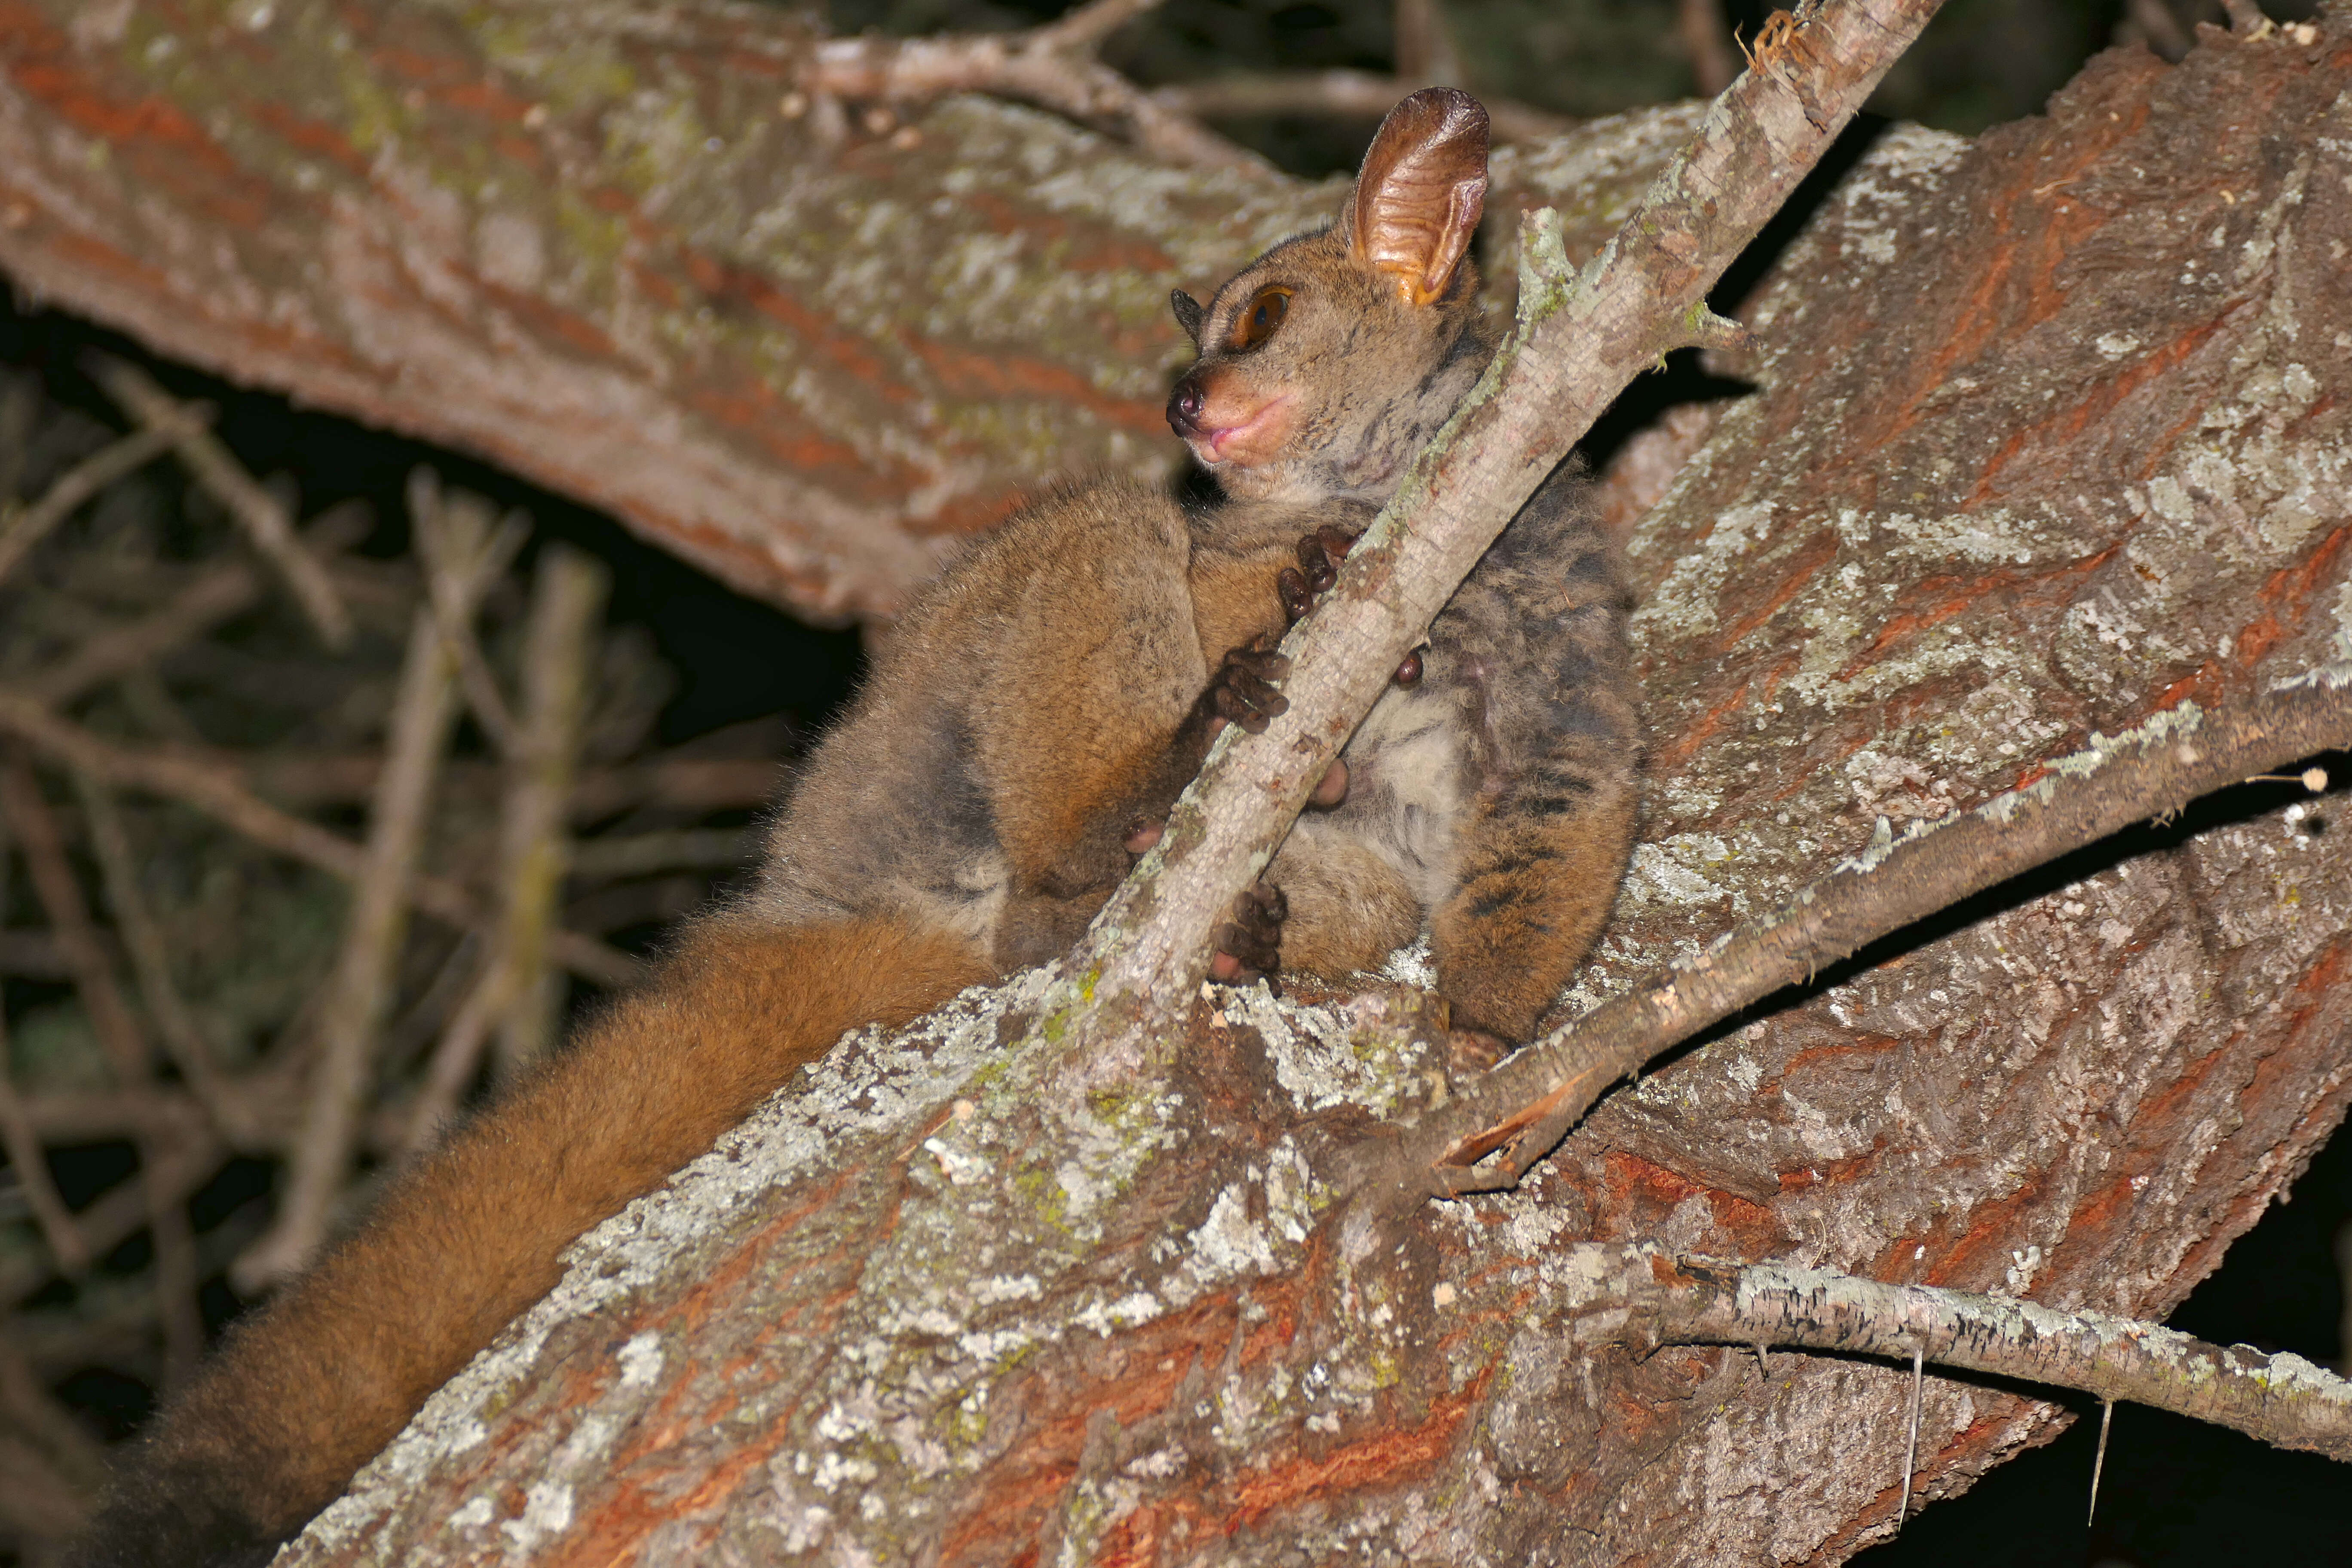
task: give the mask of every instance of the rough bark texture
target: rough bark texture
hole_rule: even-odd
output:
[[[1409,993],[1276,1005],[1255,990],[1205,1001],[1167,1079],[1070,1102],[1045,1091],[1047,1051],[1005,1051],[1044,991],[1033,974],[891,1040],[855,1040],[675,1184],[585,1240],[570,1279],[446,1390],[297,1549],[293,1562],[1046,1562],[1837,1563],[1888,1531],[1901,1473],[1908,1375],[1883,1365],[1781,1354],[1764,1381],[1746,1352],[1588,1351],[1561,1244],[1632,1239],[2147,1316],[2168,1310],[2287,1184],[2344,1113],[2352,857],[2333,795],[2176,839],[1877,963],[1690,1052],[1603,1106],[1522,1192],[1421,1210],[1391,1230],[1318,1183],[1343,1144],[1432,1092]],[[1619,471],[1621,496],[1687,460],[1630,538],[1654,735],[1651,822],[1586,1002],[1779,899],[1891,826],[1986,798],[2056,755],[2189,696],[2211,706],[2352,651],[2347,418],[2352,418],[2352,19],[2336,11],[2315,39],[2207,40],[2177,69],[2137,51],[2104,56],[2039,119],[1977,142],[1898,131],[1848,180],[1751,307],[1758,393],[1656,433]],[[2053,1428],[2053,1409],[1964,1379],[1931,1379],[1919,1444],[1923,1494],[1945,1495]]]

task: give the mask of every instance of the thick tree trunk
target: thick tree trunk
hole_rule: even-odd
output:
[[[1170,1077],[1069,1103],[1049,1051],[1003,1048],[1040,985],[1029,976],[893,1039],[853,1041],[712,1155],[584,1242],[571,1279],[449,1388],[298,1549],[298,1562],[487,1560],[1109,1562],[1838,1562],[1890,1530],[1896,1512],[1908,1377],[1887,1366],[1803,1356],[1594,1350],[1558,1259],[1569,1238],[1635,1238],[2150,1316],[2166,1312],[2293,1178],[2352,1095],[2345,979],[2352,863],[2336,806],[2257,784],[2198,831],[2153,827],[2132,859],[2089,858],[1962,911],[1975,921],[1873,953],[1607,1102],[1522,1193],[1427,1208],[1391,1228],[1323,1184],[1342,1147],[1432,1092],[1411,994],[1203,1001]],[[1992,795],[2065,752],[2184,700],[2217,706],[2352,650],[2348,166],[2352,22],[2336,14],[2315,38],[2208,39],[2177,69],[2137,51],[2104,56],[2039,119],[1978,142],[1898,131],[1850,177],[1753,303],[1756,393],[1653,434],[1612,481],[1621,503],[1674,474],[1630,537],[1655,740],[1651,824],[1586,996],[1601,994],[1771,903],[1891,827]],[[2054,1408],[1965,1378],[1931,1379],[1918,1450],[1924,1493],[1943,1496],[2053,1429]]]
[[[163,353],[357,417],[469,450],[599,506],[740,587],[820,619],[890,613],[953,544],[1047,484],[1101,470],[1169,474],[1174,455],[1161,411],[1171,371],[1189,355],[1167,308],[1171,289],[1205,289],[1273,240],[1328,219],[1343,190],[1244,170],[1172,169],[1043,113],[971,97],[948,99],[881,136],[856,113],[837,142],[793,85],[812,37],[781,9],[711,4],[290,0],[196,8],[151,0],[0,0],[0,267],[21,289],[131,331]],[[1605,139],[1618,153],[1579,229],[1595,245],[1676,142],[1646,116]]]
[[[1894,1521],[1908,1378],[1887,1367],[1820,1358],[1589,1348],[1555,1250],[1570,1238],[1632,1239],[2159,1316],[2210,1268],[2343,1116],[2352,854],[2331,797],[2285,809],[2283,788],[2200,832],[2155,830],[2127,863],[2085,862],[1855,965],[1608,1101],[1522,1193],[1428,1208],[1391,1230],[1331,1202],[1338,1152],[1431,1092],[1410,995],[1203,1002],[1172,1077],[1066,1104],[1045,1052],[1005,1052],[1034,977],[893,1039],[853,1042],[703,1163],[583,1242],[572,1278],[450,1387],[297,1549],[299,1562],[550,1560],[1837,1562]],[[703,7],[232,5],[215,51],[176,5],[0,0],[0,268],[190,358],[482,451],[612,507],[739,580],[834,614],[888,608],[951,534],[1054,471],[1156,462],[1165,296],[1326,211],[1332,194],[1255,175],[1171,174],[1032,113],[955,100],[919,120],[920,143],[821,146],[775,106],[799,40],[768,15]],[[2341,283],[2352,240],[2352,21],[2336,10],[2314,37],[2207,38],[2179,68],[2134,51],[2103,57],[2039,119],[1964,143],[1912,131],[1882,142],[1743,313],[1760,336],[1750,397],[1675,416],[1620,464],[1654,737],[1646,837],[1583,1000],[1623,985],[1912,818],[1980,801],[2086,740],[2185,700],[2217,705],[2352,648],[2352,305]],[[1689,125],[1666,110],[1505,159],[1497,209],[1556,199],[1589,250]],[[2053,1428],[2053,1409],[1966,1379],[1931,1380],[1919,1449],[1925,1493],[1943,1496]]]

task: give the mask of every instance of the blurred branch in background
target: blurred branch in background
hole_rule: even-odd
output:
[[[791,729],[778,721],[740,724],[665,750],[651,739],[674,682],[635,628],[606,626],[604,566],[558,543],[518,567],[529,523],[419,470],[410,489],[409,555],[354,552],[373,527],[363,507],[331,506],[298,529],[291,486],[256,479],[207,429],[213,416],[117,361],[89,368],[140,426],[127,434],[52,399],[36,376],[0,371],[0,1551],[54,1539],[82,1515],[99,1449],[45,1388],[93,1371],[161,1394],[201,1354],[208,1325],[235,1307],[221,1280],[259,1289],[305,1253],[387,1164],[428,1140],[490,1076],[524,1065],[555,1037],[573,973],[618,981],[635,965],[604,939],[697,904],[750,853],[749,818],[773,788]],[[294,1180],[272,1215],[261,1166],[231,1181],[236,1161],[287,1159]],[[183,485],[154,460],[178,454]]]

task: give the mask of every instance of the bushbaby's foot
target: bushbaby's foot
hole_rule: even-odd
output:
[[[1221,721],[1234,722],[1252,734],[1264,732],[1270,720],[1287,710],[1288,703],[1276,684],[1289,675],[1290,660],[1267,647],[1263,637],[1246,647],[1229,649],[1201,700],[1210,719],[1212,733]]]
[[[1281,925],[1286,916],[1286,900],[1281,889],[1261,880],[1235,900],[1233,921],[1218,929],[1208,977],[1217,984],[1243,984],[1260,977],[1270,977],[1278,968]]]
[[[1448,1029],[1445,1038],[1448,1075],[1457,1079],[1482,1074],[1497,1065],[1512,1048],[1498,1037],[1483,1030],[1464,1028]]]
[[[1297,546],[1297,566],[1282,568],[1276,578],[1277,592],[1289,620],[1295,623],[1311,610],[1317,597],[1335,584],[1339,566],[1358,537],[1357,532],[1328,523],[1302,539]]]

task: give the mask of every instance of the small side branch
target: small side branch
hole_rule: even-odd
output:
[[[1152,98],[1176,113],[1201,118],[1294,114],[1360,118],[1376,121],[1406,95],[1426,83],[1358,70],[1337,68],[1312,72],[1237,75],[1162,87],[1151,91]],[[1495,138],[1501,142],[1528,142],[1565,133],[1576,121],[1523,103],[1482,96]]]
[[[958,91],[985,92],[1038,105],[1127,140],[1155,157],[1181,165],[1266,174],[1270,167],[1256,155],[1216,135],[1098,60],[1096,50],[1111,31],[1157,5],[1159,0],[1096,0],[1047,26],[1018,32],[898,38],[870,37],[823,40],[814,46],[799,75],[801,89],[821,100],[877,100],[897,103],[924,102]]]
[[[365,847],[267,803],[246,786],[236,769],[184,753],[131,749],[108,742],[15,691],[0,688],[0,730],[66,766],[81,768],[114,786],[139,790],[191,805],[263,847],[350,880],[366,875]],[[633,984],[643,973],[635,959],[577,931],[561,931],[550,937],[550,955],[583,977],[607,987]],[[411,891],[417,909],[462,930],[481,927],[488,920],[471,891],[444,877],[420,875]]]
[[[441,542],[432,574],[448,579],[442,593],[416,611],[391,718],[385,766],[377,784],[363,860],[321,1015],[310,1096],[277,1223],[238,1260],[232,1276],[241,1290],[263,1288],[299,1269],[325,1238],[336,1201],[349,1176],[374,1073],[376,1048],[406,939],[408,915],[435,793],[457,716],[457,627],[469,634],[474,607],[491,579],[488,507],[469,496],[443,504],[429,486],[421,492],[436,514],[429,521],[420,513],[417,526]]]
[[[2151,1322],[2104,1313],[2059,1311],[2030,1301],[1919,1286],[1887,1284],[1822,1270],[1671,1256],[1649,1247],[1590,1244],[1574,1247],[1547,1272],[1567,1281],[1564,1304],[1587,1321],[1580,1337],[1631,1343],[1712,1343],[1822,1350],[1911,1360],[2087,1392],[2104,1400],[2133,1402],[2231,1428],[2276,1446],[2352,1462],[2352,1383],[2296,1355],[2214,1345]]]
[[[1885,828],[1868,848],[1772,914],[1724,935],[1698,957],[1657,973],[1498,1067],[1360,1167],[1370,1186],[1403,1199],[1513,1186],[1610,1086],[1660,1052],[1879,939],[1969,896],[2133,823],[2175,811],[2199,796],[2324,750],[2352,744],[2352,666],[2336,666],[2280,687],[2237,710],[2210,716],[2187,702],[2116,738],[2094,735],[2089,750],[2051,762],[2034,782],[1937,824],[1916,823],[1900,842]]]
[[[187,410],[135,366],[101,355],[92,355],[89,369],[93,378],[132,417],[151,432],[174,431],[172,444],[192,477],[223,505],[257,550],[285,579],[296,601],[327,646],[339,649],[348,646],[352,631],[349,613],[322,565],[305,550],[296,535],[288,509],[256,480],[206,427],[189,429]]]
[[[13,502],[0,500],[0,579],[5,575],[81,504],[121,478],[139,468],[181,441],[201,434],[209,419],[209,411],[190,405],[175,408],[169,420],[116,440],[58,476],[37,501],[19,510]]]

